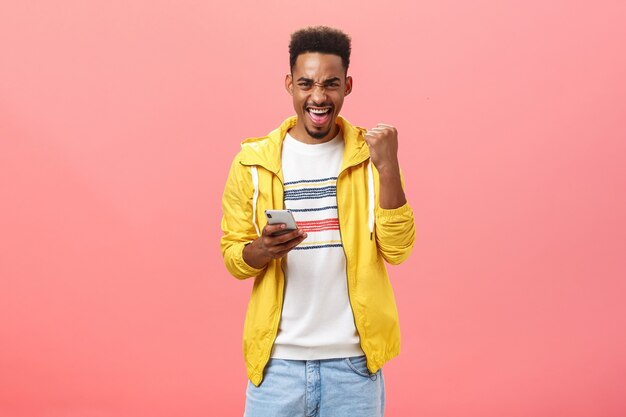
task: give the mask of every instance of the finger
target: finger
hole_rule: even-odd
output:
[[[396,128],[392,125],[391,125],[383,123],[378,123],[378,125],[377,126],[389,128]]]
[[[276,235],[272,235],[266,236],[267,241],[268,245],[274,246],[278,246],[297,238],[301,236],[303,232],[297,228],[296,230],[285,233],[281,233]]]
[[[268,250],[272,257],[279,258],[285,255],[299,244],[306,239],[307,235],[305,235],[298,237],[300,238],[293,239],[285,243],[274,246],[271,246]]]
[[[388,132],[392,130],[394,128],[383,126],[377,126],[379,127],[372,128],[371,131],[376,132],[382,133],[384,132]]]
[[[376,134],[378,135],[383,134],[392,130],[392,128],[384,127],[375,127],[371,129],[366,133]]]
[[[284,244],[296,239],[300,238],[304,232],[300,229],[296,229],[296,230],[276,236],[276,243],[279,244]]]
[[[283,223],[278,223],[276,224],[268,224],[264,227],[263,232],[262,234],[267,235],[272,235],[275,233],[285,229],[286,225]]]
[[[285,255],[305,240],[308,235],[306,233],[298,238],[297,238],[283,244],[277,249],[276,254],[281,257]]]
[[[371,129],[373,130],[369,130],[365,133],[364,137],[374,138],[378,136],[381,132],[382,131]]]

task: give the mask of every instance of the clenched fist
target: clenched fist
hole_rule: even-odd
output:
[[[380,173],[394,173],[399,172],[399,165],[397,156],[398,150],[398,137],[396,128],[390,125],[379,123],[377,126],[367,131],[364,138],[369,148],[371,161]]]

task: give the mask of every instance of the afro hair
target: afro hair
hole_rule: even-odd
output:
[[[340,30],[325,26],[315,26],[301,29],[292,34],[289,46],[290,64],[290,69],[293,71],[297,58],[301,54],[309,52],[314,52],[337,55],[341,58],[344,69],[347,71],[349,65],[351,49],[351,38]]]

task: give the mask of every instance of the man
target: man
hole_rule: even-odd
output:
[[[326,27],[312,27],[293,32],[289,46],[291,71],[285,78],[285,88],[292,98],[296,116],[286,120],[265,137],[246,139],[232,164],[224,192],[221,247],[226,265],[231,274],[240,279],[255,277],[244,329],[244,353],[249,380],[246,398],[246,417],[269,416],[382,416],[384,412],[384,383],[381,366],[399,353],[399,331],[396,305],[384,262],[398,264],[407,258],[413,246],[415,233],[412,210],[405,199],[397,156],[398,143],[396,128],[386,124],[367,130],[353,126],[339,115],[344,99],[352,90],[353,80],[347,74],[351,48],[350,38],[341,31]],[[268,225],[264,210],[289,208],[297,221],[298,229],[283,234],[285,225]]]

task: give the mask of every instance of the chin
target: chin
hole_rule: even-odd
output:
[[[313,131],[307,128],[306,127],[307,134],[311,137],[315,139],[323,139],[329,135],[330,131],[330,129],[323,131]]]

